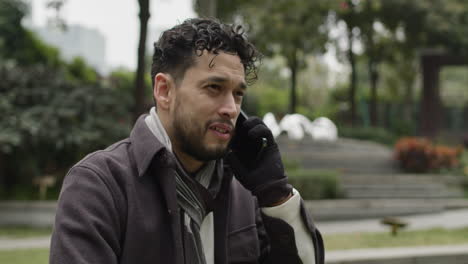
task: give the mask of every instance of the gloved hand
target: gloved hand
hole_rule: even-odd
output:
[[[261,207],[271,206],[276,203],[289,196],[292,191],[292,187],[288,184],[280,154],[278,147],[269,128],[257,117],[251,117],[241,124],[239,128],[236,128],[236,133],[231,144],[232,151],[227,156],[227,162],[230,164],[235,176],[245,188],[251,191],[257,198]],[[262,138],[267,139],[266,146],[262,147]]]

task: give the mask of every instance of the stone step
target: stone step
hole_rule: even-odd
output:
[[[439,183],[451,185],[455,185],[459,184],[462,180],[460,177],[451,175],[427,174],[408,174],[400,173],[398,174],[369,174],[365,175],[359,174],[344,174],[340,176],[340,182],[344,184],[360,184],[358,183],[367,184],[420,184]]]
[[[394,174],[396,175],[344,175],[340,177],[340,183],[346,197],[355,199],[374,198],[378,199],[389,198],[461,198],[465,195],[459,184],[461,178],[454,176],[430,175]]]
[[[327,253],[326,264],[391,264],[439,264],[443,263],[458,264],[464,264],[468,263],[468,245],[447,245],[445,246],[430,246],[408,247],[377,248],[369,249],[357,249],[351,250],[329,251]]]
[[[340,171],[344,173],[353,174],[378,174],[401,173],[397,162],[389,159],[363,158],[352,159],[348,158],[331,159],[326,159],[322,157],[300,157],[293,155],[283,155],[283,159],[290,161],[294,161],[298,162],[301,167],[305,169],[326,170],[336,170]]]
[[[317,221],[332,221],[377,218],[381,218],[391,216],[399,216],[419,214],[439,213],[445,210],[455,209],[468,208],[468,199],[437,199],[413,198],[411,199],[356,199],[334,200],[325,200],[305,201],[305,205],[313,217]]]
[[[278,142],[283,158],[287,160],[299,162],[300,166],[306,169],[331,170],[338,170],[347,173],[358,173],[365,174],[382,173],[386,174],[393,173],[400,173],[398,162],[393,159],[393,150],[389,147],[370,142],[357,140],[345,139],[340,139],[335,142],[316,142],[306,139],[299,141],[293,141],[282,138]]]
[[[367,163],[355,161],[326,162],[310,161],[305,161],[299,161],[302,168],[306,169],[321,170],[337,170],[343,173],[354,174],[391,174],[400,172],[398,167],[392,162],[385,161],[381,162],[371,162]]]
[[[405,191],[412,192],[410,191],[419,192],[440,192],[445,190],[449,187],[441,184],[432,183],[430,184],[419,185],[413,184],[409,185],[403,184],[392,184],[388,185],[376,184],[342,184],[342,187],[348,190],[376,191]]]
[[[340,138],[336,141],[332,142],[324,141],[315,141],[311,138],[307,137],[301,140],[291,140],[283,136],[279,136],[281,137],[276,138],[276,142],[281,146],[291,147],[295,148],[299,148],[304,146],[309,147],[313,147],[319,149],[342,150],[360,150],[367,151],[384,150],[386,151],[390,149],[391,151],[391,147],[370,141],[354,139],[344,138]]]
[[[421,191],[394,190],[347,190],[347,188],[344,192],[346,197],[352,199],[367,199],[372,198],[376,199],[411,198],[425,198],[429,199],[442,198],[463,198],[463,192],[455,190],[450,191],[446,190],[442,190],[437,192],[432,192],[423,190]]]

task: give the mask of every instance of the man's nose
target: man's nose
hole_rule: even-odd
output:
[[[222,116],[225,118],[233,119],[236,117],[238,110],[238,104],[237,104],[233,95],[226,95],[224,99],[221,106],[219,111],[221,116]]]

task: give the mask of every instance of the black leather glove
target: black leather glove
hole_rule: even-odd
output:
[[[261,207],[270,206],[289,196],[292,191],[292,187],[288,184],[280,154],[278,147],[269,128],[257,117],[251,117],[241,124],[239,128],[236,128],[236,133],[231,144],[232,151],[227,156],[227,160],[230,165],[236,177],[246,189],[250,190],[257,198]],[[266,146],[262,146],[263,142],[262,138],[266,139]]]

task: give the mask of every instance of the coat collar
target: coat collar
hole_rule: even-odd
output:
[[[134,126],[131,132],[130,137],[130,141],[132,145],[132,150],[135,160],[137,167],[139,177],[143,176],[148,169],[155,155],[161,151],[167,148],[160,142],[157,139],[147,126],[144,119],[148,114],[144,114],[139,117]],[[169,158],[166,158],[166,164],[170,166],[171,162],[168,162]],[[167,157],[167,154],[163,155],[163,156]],[[164,151],[165,154],[168,151]]]

